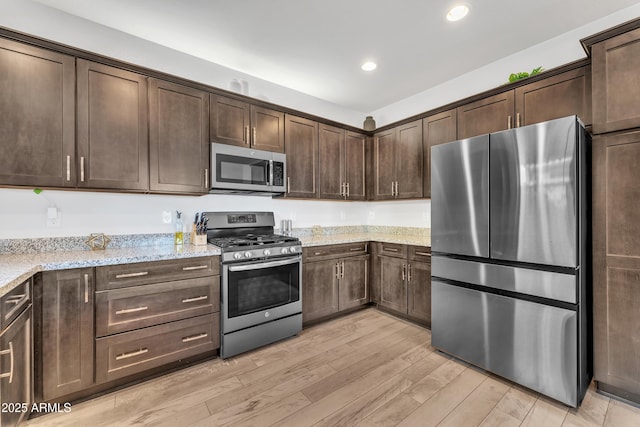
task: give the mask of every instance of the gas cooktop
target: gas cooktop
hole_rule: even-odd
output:
[[[254,246],[279,245],[290,243],[298,243],[299,239],[289,236],[274,234],[266,234],[258,235],[248,234],[244,236],[222,237],[212,237],[208,239],[209,243],[217,246],[224,250],[242,248]]]

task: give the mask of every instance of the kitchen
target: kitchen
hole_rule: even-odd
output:
[[[116,241],[118,236],[136,234],[157,234],[158,242],[166,242],[166,234],[173,232],[172,224],[162,224],[162,217],[165,211],[172,215],[176,209],[183,211],[186,218],[191,218],[196,211],[271,211],[275,213],[275,224],[279,225],[281,219],[292,219],[294,229],[305,230],[312,234],[313,226],[321,226],[327,231],[332,228],[351,227],[359,232],[366,231],[382,234],[394,227],[413,227],[423,229],[431,223],[429,199],[390,200],[395,194],[381,195],[382,201],[367,201],[335,202],[322,197],[316,200],[272,199],[263,197],[214,195],[198,197],[157,194],[131,194],[100,192],[82,192],[60,191],[47,188],[39,194],[35,194],[32,188],[24,189],[2,189],[3,239],[16,239],[46,237],[83,236],[83,241],[90,233],[103,232]],[[79,46],[78,36],[59,34],[55,36],[53,29],[47,30],[46,26],[58,27],[63,22],[69,23],[68,27],[94,34],[83,41],[83,49],[122,59],[133,64],[184,76],[191,80],[211,82],[192,73],[174,72],[167,63],[153,64],[161,58],[175,58],[177,63],[200,65],[193,70],[202,70],[204,66],[200,61],[130,36],[101,27],[97,30],[89,22],[43,6],[36,2],[27,2],[22,6],[12,6],[30,18],[22,22],[19,16],[9,14],[1,25],[73,46]],[[433,105],[421,103],[419,107],[403,106],[372,113],[385,133],[384,126],[499,85],[504,77],[499,76],[499,83],[475,82],[465,86],[466,93],[460,94],[458,86],[453,82],[450,98],[441,98]],[[266,91],[276,104],[282,104],[319,117],[336,117],[337,122],[346,123],[347,132],[361,131],[363,114],[324,113],[324,105],[301,108],[301,95],[288,93],[292,97],[287,102],[276,100],[286,98],[282,93],[256,80],[249,79],[251,89],[255,88],[258,99],[263,86],[274,90]],[[579,40],[639,15],[633,10],[590,28],[580,35],[572,35],[571,43],[580,50]],[[123,42],[98,46],[99,40],[91,41],[92,36],[99,39],[108,35]],[[294,120],[301,134],[308,128],[308,117]],[[226,89],[231,78],[225,73],[218,83],[210,86]],[[59,228],[46,226],[45,217],[50,211]],[[403,192],[406,187],[397,183],[391,185],[393,194]],[[570,62],[566,60],[545,67],[551,68]],[[74,170],[73,180],[80,180],[80,173]],[[409,245],[424,246],[426,239]],[[144,59],[140,52],[147,52],[150,58]],[[96,180],[89,188],[100,188]],[[38,15],[42,21],[34,28]],[[476,90],[475,85],[490,85]],[[52,15],[62,20],[49,20]],[[504,75],[504,63],[499,72]],[[383,325],[386,319],[378,319]],[[401,179],[390,179],[395,183]],[[293,177],[294,169],[288,174]],[[310,333],[319,329],[311,328]]]

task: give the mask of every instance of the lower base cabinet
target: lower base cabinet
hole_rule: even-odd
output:
[[[307,323],[345,310],[369,303],[369,265],[370,255],[367,254],[368,243],[356,243],[303,248],[303,289],[302,293],[303,309],[303,323]]]

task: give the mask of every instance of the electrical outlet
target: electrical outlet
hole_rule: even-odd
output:
[[[47,209],[46,224],[47,227],[52,228],[56,227],[60,227],[61,223],[61,211],[54,207],[51,207]]]
[[[170,211],[162,211],[162,223],[165,224],[171,224],[172,222],[172,212]]]

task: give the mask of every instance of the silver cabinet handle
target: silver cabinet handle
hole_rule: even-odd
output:
[[[71,160],[69,155],[67,156],[66,157],[66,180],[69,181],[70,181],[70,166]]]
[[[422,252],[416,251],[415,254],[418,255],[426,256],[430,256],[431,254],[426,252]]]
[[[183,303],[187,303],[199,301],[206,300],[208,299],[208,296],[206,295],[202,296],[183,299],[182,302]]]
[[[5,304],[14,304],[16,305],[20,303],[22,299],[27,295],[25,294],[22,294],[18,295],[14,295],[10,297],[9,297],[5,300]]]
[[[349,188],[349,184],[347,181],[346,186],[346,198],[349,198],[349,192],[350,194]]]
[[[290,181],[290,177],[287,177],[287,193],[290,193],[291,191]]]
[[[84,302],[87,303],[89,302],[89,276],[88,274],[84,274],[84,283],[85,287],[84,298]]]
[[[0,374],[0,378],[9,378],[9,383],[11,384],[12,383],[14,367],[14,359],[13,346],[11,340],[9,343],[9,349],[0,351],[0,355],[10,354],[10,372],[8,373],[2,373]]]
[[[183,267],[182,270],[185,271],[191,271],[196,270],[205,269],[209,267],[208,265],[201,265],[197,266],[193,266]]]
[[[250,136],[249,132],[250,132],[248,124],[246,127],[245,125],[245,144],[247,144],[248,145],[250,141]]]
[[[517,113],[516,116],[516,127],[520,127],[521,125],[520,113]]]
[[[252,141],[254,145],[257,143],[257,133],[255,125],[253,128],[253,141]]]
[[[343,278],[344,278],[344,269],[345,271],[344,265],[344,261],[342,261],[341,264],[341,270],[340,277]]]
[[[182,338],[182,342],[188,342],[197,340],[205,338],[209,335],[205,332],[206,333],[203,333],[196,335],[185,337]]]
[[[412,278],[412,265],[410,264],[408,264],[408,276],[407,278],[408,282],[411,282]]]
[[[389,248],[383,247],[383,251],[399,252],[399,249],[395,248]]]
[[[395,189],[394,191],[395,186],[395,182],[392,182],[392,196],[396,195],[395,194]]]
[[[80,161],[80,181],[83,182],[84,182],[85,178],[85,174],[84,167],[85,169],[84,162],[84,158],[85,157],[81,156]]]
[[[510,115],[508,115],[507,125],[507,129],[511,129],[512,127],[512,116]]]
[[[398,197],[399,195],[399,184],[397,180],[395,183],[395,196]]]
[[[406,264],[403,263],[402,266],[402,280],[404,281],[406,278]]]
[[[344,197],[345,197],[346,193],[345,188],[345,184],[343,181],[341,184],[340,195]]]
[[[349,251],[361,251],[364,249],[361,247],[357,247],[353,248],[350,248]]]
[[[209,171],[208,173],[208,168],[205,168],[204,173],[204,178],[205,186],[204,184],[205,189],[208,189],[209,186],[208,181],[208,177]]]
[[[340,278],[339,267],[339,263],[336,263],[335,266],[335,275],[338,280]]]
[[[147,310],[149,308],[146,306],[141,306],[139,307],[119,310],[114,313],[117,315],[126,314],[143,311]]]
[[[123,353],[115,357],[116,360],[120,360],[129,358],[144,354],[148,352],[148,348],[141,348],[141,349],[127,353]]]
[[[126,278],[139,277],[148,275],[148,272],[146,271],[143,272],[130,273],[126,273],[115,275],[116,279]]]

